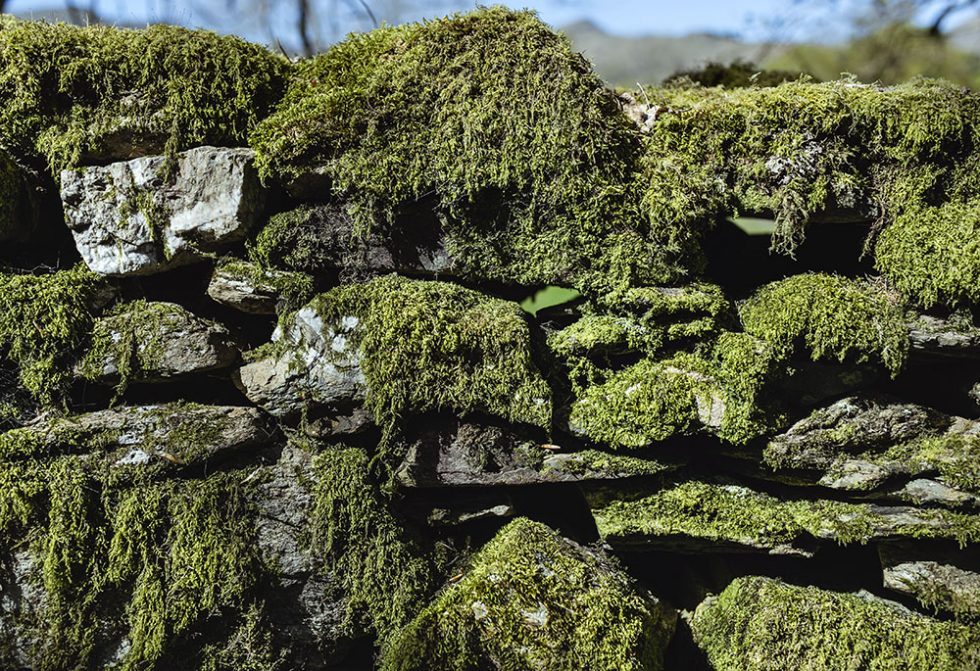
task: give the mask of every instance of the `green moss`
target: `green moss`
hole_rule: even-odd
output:
[[[697,254],[690,237],[671,226],[649,229],[640,210],[636,171],[642,147],[638,131],[621,112],[619,102],[563,37],[551,31],[532,14],[494,7],[441,19],[354,35],[299,67],[278,111],[254,130],[251,140],[262,175],[292,180],[317,171],[330,179],[329,195],[344,203],[358,230],[395,221],[406,203],[430,203],[441,220],[447,250],[464,277],[530,285],[563,285],[594,292],[624,283],[672,282],[686,273],[686,261]]]
[[[944,483],[953,487],[980,494],[980,435],[947,434],[922,438],[894,446],[877,456],[861,455],[874,463],[879,463],[890,466],[897,471],[904,471],[910,474],[929,472],[937,472]]]
[[[896,217],[925,203],[938,205],[977,191],[976,171],[960,169],[972,160],[980,147],[980,109],[976,95],[944,82],[924,79],[889,88],[860,85],[850,79],[822,84],[800,81],[773,86],[731,89],[692,87],[645,88],[634,96],[658,110],[648,137],[643,170],[648,186],[643,203],[654,225],[696,230],[700,222],[739,213],[771,213],[777,222],[772,247],[790,254],[804,240],[806,223],[817,213],[850,209],[887,227]],[[937,231],[937,242],[945,233]],[[957,226],[952,218],[943,220]]]
[[[152,146],[154,151],[166,150],[169,155],[200,144],[241,145],[254,124],[268,112],[283,91],[290,63],[263,48],[232,37],[162,25],[136,30],[97,25],[85,27],[11,20],[0,26],[0,125],[4,146],[23,156],[42,156],[56,177],[61,169],[77,166],[85,155],[113,155],[114,136],[126,135],[138,145],[164,140],[165,146]]]
[[[636,539],[653,539],[678,535],[714,542],[727,542],[774,550],[786,548],[810,537],[834,540],[843,545],[869,542],[884,535],[926,539],[955,539],[962,545],[980,541],[980,516],[928,508],[892,518],[873,505],[823,500],[783,500],[742,487],[709,484],[701,482],[685,482],[639,500],[615,501],[593,512],[600,533],[607,541],[629,543]]]
[[[950,202],[937,207],[909,208],[896,218],[894,222],[882,231],[875,250],[876,268],[899,290],[918,304],[924,306],[980,303],[980,203],[980,199],[973,198],[964,202]]]
[[[361,367],[369,387],[367,402],[381,426],[389,426],[404,413],[448,409],[461,413],[481,410],[512,421],[549,428],[551,417],[551,393],[531,357],[531,334],[524,314],[517,305],[449,283],[411,280],[392,275],[361,284],[344,285],[319,296],[308,305],[326,322],[353,316],[360,320],[357,332]]]
[[[0,275],[0,345],[5,357],[17,365],[20,383],[40,404],[50,406],[59,402],[73,377],[72,369],[73,357],[77,349],[87,341],[93,320],[109,289],[106,281],[81,266],[72,269],[43,275]]]
[[[622,370],[591,377],[591,384],[579,384],[568,422],[574,431],[616,448],[636,449],[676,436],[707,430],[729,442],[743,443],[759,435],[779,420],[771,413],[764,398],[764,386],[773,377],[772,358],[765,344],[745,334],[724,333],[707,357],[684,352],[662,360],[647,358]]]
[[[800,71],[772,70],[759,68],[753,63],[742,60],[736,60],[726,64],[712,61],[697,69],[677,72],[664,80],[664,85],[683,86],[695,85],[709,87],[741,88],[748,87],[769,87],[796,80],[813,81],[811,77]]]
[[[234,259],[229,259],[220,263],[214,271],[240,279],[255,287],[257,291],[278,297],[282,311],[295,310],[312,298],[314,294],[314,281],[312,277],[303,273],[274,270],[257,263]]]
[[[609,477],[613,478],[663,475],[671,467],[657,461],[607,453],[597,450],[588,449],[577,452],[557,455],[552,458],[546,458],[540,470],[544,474],[554,471],[560,474],[570,474],[588,479]]]
[[[940,622],[908,611],[899,606],[851,594],[839,594],[812,587],[791,586],[769,578],[747,577],[735,579],[718,597],[707,600],[697,608],[691,624],[695,640],[706,653],[713,668],[719,671],[775,671],[790,668],[809,669],[813,671],[842,671],[861,668],[870,671],[931,671],[936,669],[967,671],[980,665],[980,640],[976,628],[950,622]]]
[[[870,283],[827,274],[801,274],[763,286],[741,307],[741,316],[746,332],[765,340],[779,358],[786,358],[805,346],[814,360],[829,359],[859,363],[874,361],[883,364],[895,377],[903,367],[909,346],[908,334],[902,310],[894,297],[881,287]]]
[[[37,669],[59,671],[69,668],[95,668],[99,647],[115,636],[124,634],[130,645],[118,667],[122,669],[151,669],[176,650],[194,655],[193,631],[208,627],[209,635],[221,637],[227,615],[241,612],[243,619],[255,604],[251,597],[265,574],[257,553],[253,514],[245,494],[241,473],[217,474],[200,481],[173,481],[122,488],[113,485],[101,462],[72,457],[61,457],[45,464],[38,488],[44,492],[29,503],[33,509],[47,510],[46,522],[33,513],[31,553],[40,569],[40,582],[46,593],[44,610],[36,615],[37,647],[30,652]]]
[[[418,541],[413,539],[388,508],[388,498],[372,480],[368,456],[362,450],[354,448],[338,448],[315,455],[312,466],[315,482],[313,488],[314,505],[309,518],[311,547],[326,559],[326,567],[332,573],[344,595],[346,606],[344,625],[348,633],[355,636],[368,632],[372,632],[383,651],[395,633],[415,616],[435,587],[435,571]]]
[[[575,669],[658,670],[663,668],[662,653],[673,632],[674,619],[663,607],[645,598],[629,578],[607,560],[568,542],[543,525],[524,519],[514,520],[474,557],[460,580],[450,586],[401,633],[381,661],[384,671],[464,671],[478,667],[511,671],[530,669],[569,670]]]

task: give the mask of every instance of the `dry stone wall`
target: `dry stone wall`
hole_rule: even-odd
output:
[[[530,13],[489,8],[434,21],[354,35],[317,57],[295,63],[240,40],[164,26],[137,31],[0,20],[0,616],[0,668],[15,670],[476,670],[973,671],[980,667],[980,328],[980,96],[927,79],[888,89],[853,81],[759,80],[744,88],[706,88],[684,79],[634,92],[609,91],[568,43]],[[531,299],[544,287],[565,289],[557,305]],[[748,235],[748,215],[768,218],[768,235]]]

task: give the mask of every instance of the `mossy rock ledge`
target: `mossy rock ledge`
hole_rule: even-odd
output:
[[[686,75],[630,92],[610,90],[564,37],[527,11],[492,7],[349,36],[322,54],[296,61],[236,38],[164,25],[138,30],[0,19],[0,669],[15,671],[580,671],[974,671],[980,667],[980,122],[980,96],[940,81],[919,80],[892,87],[774,73],[736,89]]]

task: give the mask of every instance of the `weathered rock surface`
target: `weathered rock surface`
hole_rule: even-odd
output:
[[[162,405],[129,406],[40,421],[28,426],[0,434],[0,460],[5,460],[62,454],[89,454],[97,458],[106,458],[115,467],[153,465],[171,467],[200,463],[218,456],[262,447],[270,438],[270,429],[261,412],[251,407],[215,406],[183,402]]]
[[[237,261],[218,265],[215,269],[208,286],[207,293],[214,301],[243,312],[253,314],[271,315],[276,313],[278,304],[301,304],[312,296],[313,283],[311,278],[300,273],[263,268],[258,263]]]
[[[745,577],[736,579],[720,595],[711,597],[698,606],[691,621],[694,638],[716,671],[761,671],[771,669],[809,669],[813,671],[827,671],[843,669],[903,669],[909,671],[931,671],[941,668],[951,671],[968,671],[980,665],[980,631],[962,624],[939,621],[910,611],[902,606],[865,593],[845,594],[786,584],[772,578]]]
[[[976,457],[980,450],[980,422],[948,415],[920,405],[900,402],[886,397],[865,395],[846,398],[816,412],[770,440],[764,452],[764,461],[775,470],[808,473],[816,484],[845,491],[866,492],[883,488],[894,490],[896,480],[906,482],[899,489],[908,500],[953,505],[971,503],[980,490]]]
[[[559,446],[527,440],[519,434],[494,426],[460,422],[442,429],[425,431],[409,445],[405,458],[397,472],[398,479],[405,486],[416,487],[522,485],[593,480],[615,480],[647,475],[657,475],[669,470],[664,464],[633,457],[608,454],[593,450],[562,453]]]
[[[980,620],[980,554],[974,550],[958,551],[944,550],[929,546],[923,547],[912,544],[882,544],[879,548],[884,577],[884,587],[913,597],[928,609],[953,614],[957,619],[970,620]]]
[[[107,275],[148,275],[197,260],[204,254],[217,251],[242,240],[255,223],[263,208],[265,196],[253,164],[253,153],[246,149],[200,147],[178,154],[171,177],[167,177],[167,158],[157,156],[63,172],[61,176],[61,194],[67,222],[83,260],[92,271]]]
[[[123,309],[116,314],[96,320],[93,330],[93,340],[96,345],[76,367],[79,374],[96,382],[114,384],[124,378],[128,381],[155,382],[192,374],[205,373],[230,367],[238,360],[239,351],[233,338],[225,327],[215,322],[198,317],[179,305],[172,303],[141,303],[129,310]]]
[[[913,353],[942,357],[965,358],[974,358],[980,354],[980,328],[974,324],[972,315],[968,312],[959,312],[947,317],[943,317],[927,314],[917,314],[909,323],[909,333],[910,343]]]
[[[251,401],[276,417],[285,418],[295,417],[306,408],[325,405],[361,403],[367,394],[366,381],[360,367],[360,357],[353,336],[361,321],[356,317],[348,316],[327,325],[313,307],[304,307],[295,313],[287,324],[278,326],[272,337],[273,347],[271,353],[244,366],[237,372],[236,382]]]

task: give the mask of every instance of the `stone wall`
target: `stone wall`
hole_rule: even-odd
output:
[[[582,57],[531,13],[492,9],[354,36],[314,59],[294,63],[240,40],[163,26],[137,31],[0,21],[0,352],[0,669],[398,670],[973,670],[980,667],[980,330],[980,97],[935,80],[885,88],[848,81],[705,89],[685,80],[626,93],[606,90]],[[565,288],[558,304],[533,295],[546,286]]]

